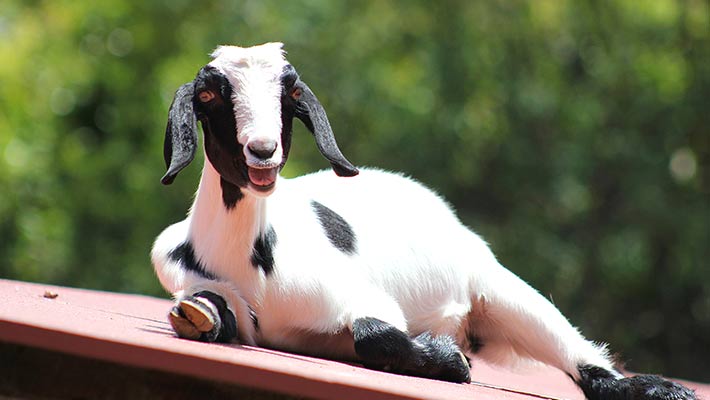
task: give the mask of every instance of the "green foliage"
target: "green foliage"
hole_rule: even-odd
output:
[[[338,2],[315,0],[296,2],[256,1],[44,1],[4,0],[0,10],[0,277],[138,293],[163,294],[147,258],[153,238],[166,226],[183,218],[197,184],[200,159],[169,188],[158,184],[164,168],[161,152],[166,113],[176,87],[192,78],[216,45],[285,41],[290,60],[324,103],[344,152],[355,163],[403,171],[437,189],[454,204],[463,220],[486,238],[504,263],[550,297],[588,337],[611,342],[634,369],[706,380],[710,379],[710,268],[710,56],[710,4],[703,0],[605,1],[372,1]],[[326,167],[304,129],[297,127],[287,177]]]

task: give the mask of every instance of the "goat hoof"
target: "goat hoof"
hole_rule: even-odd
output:
[[[640,375],[626,378],[620,381],[622,387],[627,385],[630,398],[636,399],[659,400],[697,400],[694,391],[681,385],[654,375]]]
[[[210,304],[207,300],[199,297],[191,297],[180,302],[179,306],[193,326],[200,332],[208,332],[212,330],[216,324],[215,317],[217,317],[217,311],[213,309],[214,305]]]
[[[655,375],[640,375],[618,379],[602,368],[591,366],[583,366],[579,368],[581,378],[578,383],[589,400],[620,399],[657,400],[697,400],[694,391],[684,386]]]
[[[171,324],[177,335],[182,338],[207,342],[214,342],[219,340],[222,326],[220,318],[218,306],[207,298],[198,294],[188,297],[180,301],[171,311],[168,317]]]
[[[451,364],[447,366],[448,368],[443,369],[441,379],[457,383],[471,383],[470,368],[470,361],[460,350],[457,355],[458,359],[455,358],[451,360]]]
[[[171,311],[168,316],[169,321],[173,329],[179,337],[188,339],[193,340],[199,340],[201,333],[186,317],[185,315],[177,305]]]
[[[421,349],[427,349],[422,352],[425,356],[420,364],[420,371],[414,373],[418,375],[451,382],[458,383],[471,383],[470,368],[470,361],[459,348],[452,337],[445,335],[434,337],[428,332],[420,335],[414,339],[414,343]]]
[[[217,294],[207,291],[202,291],[181,300],[171,311],[168,318],[178,337],[206,342],[231,342],[237,338],[237,326],[235,314],[230,311],[225,300]]]

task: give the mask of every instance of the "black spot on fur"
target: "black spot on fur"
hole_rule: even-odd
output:
[[[356,353],[362,360],[364,365],[369,368],[409,375],[443,380],[453,382],[470,382],[470,368],[469,363],[451,337],[445,335],[433,337],[427,331],[413,339],[390,324],[374,318],[359,318],[354,321],[353,326],[354,345]]]
[[[356,236],[351,226],[338,214],[329,208],[318,202],[313,200],[311,204],[326,235],[332,245],[341,251],[349,255],[356,254]]]
[[[273,227],[269,226],[264,233],[258,236],[254,244],[251,259],[252,265],[256,268],[261,268],[267,276],[273,271],[274,267],[273,249],[276,244],[277,240],[276,232],[274,231]]]
[[[225,207],[229,210],[233,209],[236,205],[238,201],[242,199],[244,195],[240,189],[236,186],[230,183],[223,178],[221,178],[220,183],[222,191],[222,197]]]
[[[192,245],[189,241],[180,245],[169,252],[168,256],[172,261],[180,263],[184,269],[190,271],[210,280],[218,280],[218,278],[213,274],[205,270],[204,266],[196,260],[196,259]]]
[[[681,385],[654,375],[641,375],[620,379],[616,379],[611,372],[599,367],[589,365],[579,366],[580,379],[577,383],[589,400],[620,400],[635,399],[658,400],[697,400],[693,391]]]

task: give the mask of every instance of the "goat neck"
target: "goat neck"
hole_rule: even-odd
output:
[[[227,208],[223,202],[219,174],[210,163],[206,162],[203,171],[198,191],[190,213],[190,237],[194,244],[196,255],[220,277],[234,281],[241,281],[251,276],[257,279],[258,271],[251,264],[250,259],[252,252],[253,244],[258,236],[263,234],[267,228],[266,214],[267,200],[256,196],[245,194],[233,207]]]

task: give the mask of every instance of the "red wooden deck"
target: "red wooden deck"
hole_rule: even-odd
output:
[[[558,370],[542,367],[531,371],[515,373],[494,368],[474,359],[472,375],[475,382],[471,384],[455,384],[378,372],[345,363],[238,345],[206,344],[176,338],[165,318],[172,303],[166,300],[142,296],[102,292],[4,280],[0,280],[0,342],[25,346],[122,365],[158,371],[292,396],[322,399],[524,399],[546,398],[555,399],[584,399],[583,395],[567,377]],[[710,399],[710,385],[688,383],[703,398]]]

